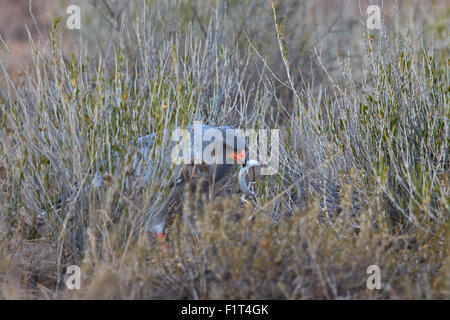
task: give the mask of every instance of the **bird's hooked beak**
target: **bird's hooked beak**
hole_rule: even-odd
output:
[[[227,154],[227,156],[233,159],[238,163],[240,164],[245,163],[246,155],[246,153],[244,149],[239,152],[235,152]]]
[[[258,161],[254,160],[249,160],[240,170],[238,176],[239,185],[242,192],[247,196],[253,196],[255,195],[253,191],[248,187],[245,180],[245,176],[250,168],[261,165]]]

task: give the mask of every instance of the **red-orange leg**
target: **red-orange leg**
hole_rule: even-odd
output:
[[[163,232],[159,232],[157,235],[159,241],[163,246],[163,250],[164,254],[168,255],[168,245]]]

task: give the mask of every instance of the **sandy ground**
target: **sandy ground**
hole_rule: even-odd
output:
[[[32,50],[29,40],[30,35],[35,42],[39,37],[40,32],[44,39],[48,39],[49,31],[51,27],[53,18],[50,12],[53,11],[50,6],[52,2],[46,1],[32,2],[30,11],[29,1],[25,0],[0,0],[0,35],[4,42],[0,46],[0,57],[13,78],[17,77],[20,73],[21,69],[31,62]]]

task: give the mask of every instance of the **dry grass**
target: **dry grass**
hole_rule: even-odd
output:
[[[103,1],[93,1],[99,11],[87,16],[78,40],[78,49],[71,58],[63,54],[64,38],[70,36],[55,22],[46,46],[34,45],[31,68],[18,80],[11,80],[4,61],[0,60],[3,76],[0,94],[0,298],[53,299],[57,298],[176,299],[449,299],[449,174],[448,41],[445,27],[449,9],[441,1],[424,10],[406,0],[400,11],[390,7],[386,12],[397,12],[400,17],[421,16],[412,29],[407,19],[387,20],[383,31],[368,32],[358,9],[336,21],[321,6],[311,2],[276,1],[273,7],[248,1],[208,1],[201,7],[194,1],[146,1],[107,7]],[[185,217],[195,216],[197,235],[179,214],[169,230],[169,252],[165,256],[156,238],[148,233],[148,218],[165,203],[174,167],[165,165],[172,128],[189,124],[196,120],[213,125],[233,125],[244,129],[265,128],[281,129],[280,168],[276,175],[257,178],[258,206],[241,207],[238,194],[198,207],[200,194],[187,194],[184,209]],[[127,146],[135,149],[137,138],[153,131],[159,137],[152,151],[154,169],[150,185],[143,189],[131,187]],[[64,280],[65,269],[72,264],[82,267],[82,289],[67,291]],[[366,289],[367,267],[374,264],[381,267],[382,290]],[[107,173],[110,181],[100,188],[87,188],[96,172]],[[61,198],[74,200],[58,209],[50,205]],[[43,220],[36,217],[41,210],[48,212]],[[99,27],[110,23],[107,31]],[[349,41],[343,50],[341,41]]]

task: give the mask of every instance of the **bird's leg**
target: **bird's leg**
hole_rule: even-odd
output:
[[[158,234],[157,232],[157,237],[159,242],[162,246],[163,253],[166,255],[168,254],[168,245],[163,232],[159,232]]]

